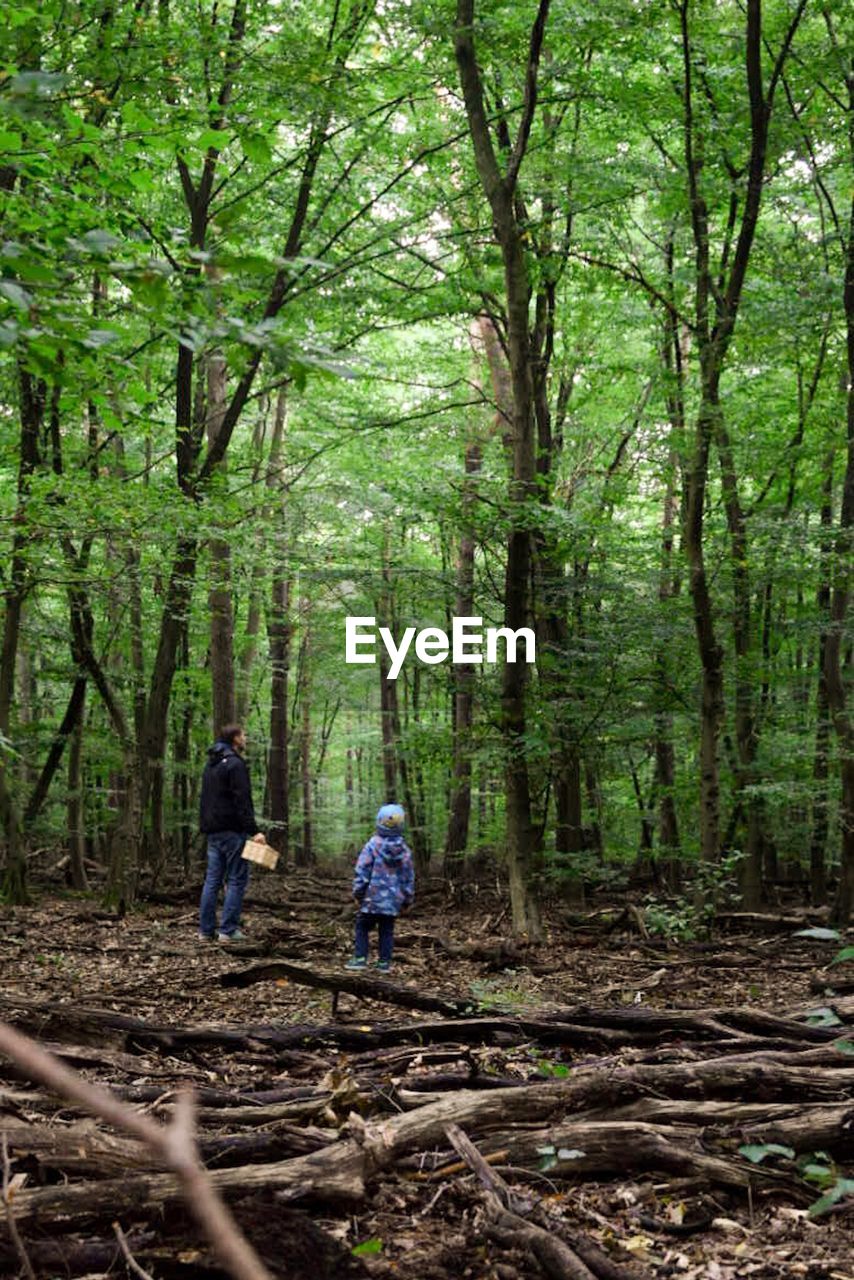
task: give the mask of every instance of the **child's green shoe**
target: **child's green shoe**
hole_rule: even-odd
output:
[[[348,970],[361,970],[367,968],[367,959],[364,957],[354,957],[347,961],[344,967]]]
[[[390,962],[384,961],[376,961],[375,967],[378,972],[385,973],[389,973],[392,967]]]

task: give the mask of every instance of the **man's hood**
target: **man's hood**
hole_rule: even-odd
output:
[[[209,763],[213,765],[218,763],[227,756],[236,754],[230,744],[218,739],[213,745],[208,748],[207,754]]]

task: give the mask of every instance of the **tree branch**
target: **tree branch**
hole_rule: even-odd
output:
[[[505,176],[505,182],[509,191],[513,191],[518,177],[518,173],[526,151],[537,101],[539,59],[551,0],[540,0],[537,15],[531,33],[526,73],[523,111],[516,139]]]
[[[179,1179],[189,1210],[193,1213],[222,1262],[237,1280],[272,1280],[271,1276],[237,1226],[227,1207],[219,1197],[197,1155],[193,1133],[194,1109],[191,1092],[180,1094],[173,1124],[164,1126],[120,1101],[107,1090],[84,1079],[44,1050],[34,1041],[4,1023],[0,1023],[0,1051],[26,1071],[28,1077],[38,1080],[57,1094],[79,1104],[96,1116],[144,1142]]]

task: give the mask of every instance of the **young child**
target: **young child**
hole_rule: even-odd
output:
[[[411,852],[402,837],[405,815],[403,808],[395,803],[380,807],[376,821],[377,832],[366,843],[357,860],[353,884],[353,895],[359,906],[355,927],[355,955],[345,966],[349,971],[366,968],[369,945],[369,931],[376,924],[379,936],[379,959],[376,966],[380,972],[389,972],[391,968],[395,919],[401,910],[409,909],[414,897],[414,870]]]

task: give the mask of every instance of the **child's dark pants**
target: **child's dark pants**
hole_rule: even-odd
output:
[[[369,947],[369,933],[375,924],[378,928],[379,940],[379,958],[381,962],[390,963],[392,959],[395,917],[387,914],[366,913],[361,911],[356,915],[355,934],[355,954],[357,958],[363,958],[367,959]]]

